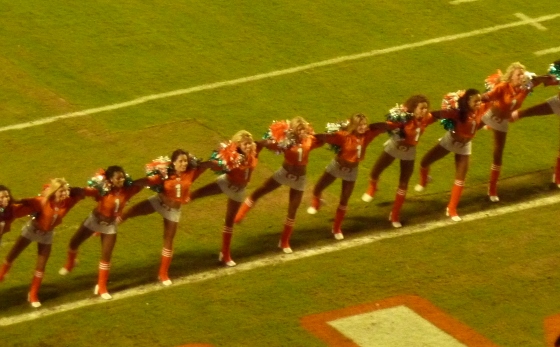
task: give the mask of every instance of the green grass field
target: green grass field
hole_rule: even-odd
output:
[[[436,110],[444,93],[472,87],[484,89],[484,77],[519,60],[533,72],[543,74],[560,53],[534,54],[558,46],[560,13],[549,0],[475,1],[454,5],[447,1],[299,1],[295,2],[219,1],[142,2],[138,0],[73,2],[31,0],[15,2],[0,0],[0,113],[0,142],[2,146],[0,182],[10,187],[16,197],[34,196],[51,177],[65,177],[72,185],[83,186],[98,168],[121,164],[133,178],[142,177],[144,164],[179,147],[206,159],[218,143],[244,128],[260,138],[272,121],[302,115],[320,132],[326,123],[363,111],[373,123],[382,120],[388,109],[415,93],[427,94]],[[557,204],[381,241],[192,283],[1,327],[1,346],[176,346],[201,342],[217,346],[325,346],[299,323],[303,317],[403,295],[419,295],[499,346],[544,346],[544,317],[560,313],[560,284],[558,244]],[[467,215],[559,193],[549,184],[559,142],[558,119],[552,116],[523,120],[511,127],[505,152],[499,205],[486,201],[486,183],[491,162],[492,133],[481,131],[477,136],[460,212]],[[87,200],[76,206],[56,231],[55,240],[40,294],[44,311],[92,297],[100,249],[97,239],[87,241],[80,250],[80,265],[66,278],[56,273],[64,261],[68,240],[95,204]],[[177,279],[219,269],[217,258],[225,208],[225,196],[215,196],[184,207],[170,275]],[[114,294],[156,281],[162,234],[161,217],[153,215],[123,223],[113,258],[109,289]],[[382,149],[382,135],[369,146],[343,228],[348,242],[363,236],[393,232],[386,220],[397,187],[398,164],[384,171],[376,199],[368,205],[359,199],[367,184],[367,173]],[[231,253],[239,265],[278,255],[276,246],[287,209],[287,189],[280,189],[260,201],[243,224],[236,226]],[[334,154],[327,149],[314,150],[308,170],[309,183],[290,244],[295,252],[334,244],[330,229],[340,189],[338,181],[326,191],[327,206],[315,217],[306,214],[312,186]],[[425,194],[412,191],[418,177],[413,177],[401,218],[405,227],[443,220],[454,171],[451,155],[432,166],[434,181]],[[34,244],[19,256],[6,280],[0,284],[0,318],[12,318],[33,312],[25,300],[37,254]],[[258,186],[280,166],[282,158],[264,151],[248,191]],[[17,130],[3,130],[7,127],[112,105],[110,109]],[[418,149],[420,158],[444,133],[443,128],[433,124],[423,136]],[[25,220],[18,220],[2,239],[1,258],[9,251]],[[558,88],[539,88],[525,101],[525,107],[541,102],[558,92]],[[550,17],[537,23],[522,23],[516,12],[532,18]],[[217,177],[207,172],[192,187],[199,187]],[[131,202],[151,196],[147,189]]]

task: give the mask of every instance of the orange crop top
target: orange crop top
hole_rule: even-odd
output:
[[[433,114],[429,113],[420,121],[418,121],[414,118],[410,120],[405,123],[387,121],[390,130],[395,130],[400,129],[401,131],[393,137],[395,141],[410,146],[416,146],[418,143],[420,137],[423,133],[428,125],[434,123],[436,119],[431,115]]]
[[[321,147],[324,144],[312,135],[308,135],[300,144],[295,144],[287,148],[281,148],[276,144],[269,144],[265,146],[271,150],[280,151],[284,153],[284,162],[289,165],[298,166],[304,166],[308,164],[309,154],[311,150]]]
[[[192,184],[205,170],[204,168],[197,168],[193,169],[190,169],[183,173],[179,176],[175,174],[170,175],[167,179],[163,180],[160,175],[150,176],[150,184],[163,184],[163,189],[161,193],[171,200],[183,204],[188,203],[190,188]]]
[[[106,194],[102,196],[96,188],[84,188],[85,195],[88,196],[93,197],[98,203],[95,209],[96,212],[105,217],[110,218],[116,217],[121,215],[122,211],[128,200],[142,190],[143,187],[133,185],[124,187],[117,190],[113,189]]]
[[[249,181],[250,181],[252,173],[258,163],[258,159],[257,155],[249,155],[242,164],[226,173],[226,175],[230,183],[239,186],[246,186]]]
[[[461,137],[467,139],[472,139],[479,128],[481,121],[482,116],[484,113],[481,107],[477,112],[473,113],[474,112],[469,113],[467,120],[464,122],[459,121],[459,111],[456,109],[451,109],[447,110],[442,113],[443,118],[455,120],[455,125],[453,131],[455,133]]]
[[[81,196],[71,196],[61,202],[57,203],[53,201],[45,201],[45,197],[40,196],[27,199],[22,199],[23,204],[30,207],[33,213],[38,213],[34,218],[36,227],[42,231],[46,232],[51,231],[62,222],[63,217],[65,216],[76,203],[84,198]]]
[[[357,135],[354,133],[350,133],[346,131],[338,131],[326,137],[326,142],[340,147],[341,148],[337,155],[340,158],[347,162],[354,163],[362,161],[365,157],[365,152],[367,147],[375,137],[384,132],[384,130],[378,129],[373,130],[369,128],[363,135]]]
[[[494,107],[505,113],[514,111],[520,108],[523,102],[527,96],[531,91],[527,89],[519,89],[517,90],[511,86],[508,82],[501,82],[496,85],[492,90],[484,94],[489,100],[489,102],[483,104],[483,108],[486,110],[491,107]]]
[[[11,224],[15,219],[23,217],[32,213],[33,212],[32,207],[17,203],[13,203],[7,207],[4,211],[0,213],[0,234],[8,232],[11,230]]]

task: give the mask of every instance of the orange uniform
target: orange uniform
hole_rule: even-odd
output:
[[[480,125],[482,116],[485,112],[480,107],[477,112],[469,112],[466,122],[461,122],[459,118],[459,111],[456,109],[452,109],[446,110],[442,112],[442,118],[455,120],[455,125],[453,131],[455,133],[462,138],[467,139],[472,139]]]
[[[530,92],[530,89],[516,89],[506,82],[502,82],[495,85],[494,89],[484,94],[490,101],[483,104],[482,108],[486,111],[492,107],[499,109],[502,113],[510,113],[520,108],[525,99]]]
[[[289,165],[296,166],[304,166],[308,164],[309,155],[310,151],[323,145],[324,144],[313,135],[309,135],[299,144],[293,145],[287,148],[279,148],[277,144],[268,145],[267,148],[278,151],[282,151],[284,154],[284,162]]]
[[[401,132],[397,133],[400,138],[396,140],[401,143],[410,146],[416,146],[418,142],[421,135],[425,130],[427,126],[435,122],[436,119],[429,113],[419,122],[415,117],[405,123],[387,121],[388,126],[393,132],[399,128]]]
[[[32,213],[33,212],[32,207],[21,204],[16,203],[8,206],[4,211],[0,213],[0,234],[5,233],[10,231],[12,222],[16,219],[23,217]]]
[[[71,196],[61,202],[57,203],[53,201],[48,201],[42,196],[26,199],[22,199],[22,203],[30,208],[32,213],[36,213],[33,224],[38,229],[44,232],[52,231],[57,226],[61,223],[63,218],[77,202],[78,202],[84,198],[81,196]]]
[[[189,193],[192,183],[204,172],[204,168],[193,168],[195,169],[190,169],[180,175],[174,174],[170,175],[167,179],[163,180],[161,176],[157,175],[150,177],[150,184],[158,185],[163,184],[163,189],[161,193],[170,200],[183,204],[187,203],[189,199]]]
[[[124,187],[117,190],[114,189],[102,196],[96,188],[85,188],[84,191],[86,196],[93,197],[98,203],[95,210],[98,214],[108,219],[112,219],[120,216],[125,205],[129,199],[142,190],[143,187],[133,185]]]
[[[365,151],[367,147],[375,137],[384,132],[384,130],[373,129],[369,129],[363,134],[357,135],[353,133],[349,133],[348,131],[338,131],[326,137],[326,142],[340,147],[340,151],[338,152],[337,156],[347,162],[352,163],[361,162],[365,157]]]
[[[251,155],[247,156],[245,160],[242,164],[235,168],[234,168],[226,173],[226,176],[229,182],[237,186],[246,186],[249,181],[250,181],[252,173],[256,166],[258,162],[258,154],[256,155]]]

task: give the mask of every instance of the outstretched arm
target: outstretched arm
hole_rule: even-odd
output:
[[[373,131],[378,130],[387,131],[391,130],[386,122],[376,122],[378,123],[373,123],[369,124],[369,129]]]

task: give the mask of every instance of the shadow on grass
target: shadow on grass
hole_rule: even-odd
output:
[[[549,169],[525,175],[503,179],[499,186],[500,203],[491,203],[486,196],[486,185],[466,186],[459,207],[460,215],[489,210],[556,194],[560,191],[556,186],[550,183],[550,174]],[[46,309],[65,303],[93,297],[92,291],[97,279],[97,269],[82,269],[78,266],[72,273],[64,277],[50,274],[55,264],[49,264],[49,275],[44,280],[40,292],[40,298]],[[275,218],[266,222],[270,225],[258,233],[246,232],[251,226],[250,221],[245,221],[249,226],[237,227],[232,244],[232,256],[239,263],[246,262],[279,253],[278,242],[282,230],[283,220]],[[345,238],[349,239],[394,230],[387,219],[393,201],[374,201],[368,204],[353,199],[343,226]],[[335,205],[313,216],[308,216],[302,203],[291,240],[291,245],[294,251],[330,244],[335,241],[330,231]],[[401,221],[404,226],[422,224],[447,218],[444,213],[449,197],[449,193],[429,193],[429,189],[424,193],[417,193],[410,190],[401,213]],[[215,232],[216,247],[212,249],[208,246],[176,252],[169,272],[172,279],[218,269],[221,265],[218,260],[220,232]],[[114,264],[108,285],[110,292],[114,293],[131,288],[156,282],[160,258],[154,257],[150,262],[127,263],[125,267]],[[32,311],[26,300],[29,285],[16,285],[2,289],[0,308],[5,317]]]

